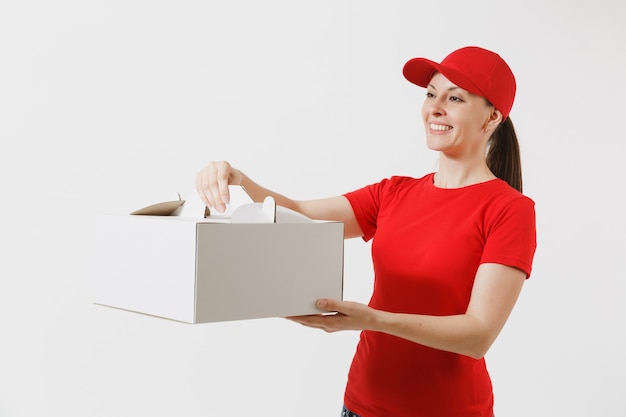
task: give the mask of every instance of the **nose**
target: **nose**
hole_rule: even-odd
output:
[[[440,116],[446,113],[444,104],[443,100],[438,97],[432,97],[426,99],[424,103],[424,110],[427,114],[435,116]]]

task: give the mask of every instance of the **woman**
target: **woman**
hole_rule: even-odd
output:
[[[439,152],[438,170],[420,178],[392,177],[343,195],[320,200],[296,201],[264,188],[226,162],[213,162],[198,173],[196,185],[199,194],[207,206],[223,211],[228,200],[228,184],[241,184],[256,202],[271,194],[278,204],[295,210],[311,218],[345,222],[345,238],[372,239],[372,257],[375,273],[374,290],[369,304],[325,299],[317,301],[318,308],[338,313],[330,315],[291,317],[293,321],[330,332],[342,330],[360,330],[361,336],[350,370],[344,397],[343,416],[382,417],[492,417],[494,402],[490,378],[483,358],[504,325],[517,300],[524,282],[530,275],[536,245],[534,201],[523,195],[518,142],[509,114],[513,104],[516,87],[515,78],[509,67],[498,54],[478,47],[465,47],[451,53],[440,63],[421,58],[410,59],[404,66],[403,73],[407,80],[427,89],[422,111],[428,148]]]

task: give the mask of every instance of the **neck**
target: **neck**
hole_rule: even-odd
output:
[[[497,177],[489,170],[484,159],[469,164],[466,160],[462,162],[449,159],[442,155],[439,160],[439,168],[434,177],[435,186],[439,188],[459,188],[488,181]]]

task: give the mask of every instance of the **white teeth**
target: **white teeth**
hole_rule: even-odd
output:
[[[438,131],[444,131],[451,130],[452,128],[451,126],[436,124],[430,124],[430,129]]]

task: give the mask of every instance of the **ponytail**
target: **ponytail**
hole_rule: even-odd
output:
[[[497,177],[505,181],[512,187],[522,193],[522,174],[520,152],[518,141],[513,124],[509,116],[497,128],[491,136],[488,143],[489,146],[486,161],[489,168]]]

